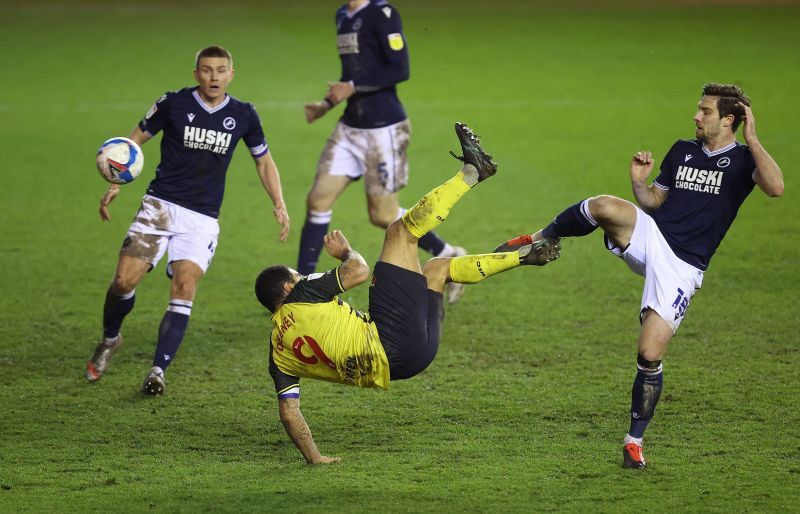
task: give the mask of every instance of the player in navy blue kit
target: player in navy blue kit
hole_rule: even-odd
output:
[[[158,340],[152,366],[141,389],[145,394],[160,395],[165,391],[164,371],[173,359],[184,337],[198,284],[210,264],[216,248],[219,229],[217,220],[223,198],[227,170],[237,143],[242,139],[253,157],[262,185],[272,200],[274,217],[281,226],[280,240],[285,241],[288,237],[289,219],[283,198],[279,174],[268,147],[259,118],[252,104],[239,101],[225,92],[234,75],[232,55],[221,46],[210,46],[198,52],[193,73],[198,85],[162,95],[129,136],[141,146],[162,130],[161,161],[124,240],[114,277],[106,295],[103,316],[103,337],[87,365],[86,378],[92,382],[99,380],[107,369],[111,359],[123,342],[120,330],[123,320],[134,307],[136,286],[164,255],[168,254],[167,273],[172,281],[169,304],[159,327]],[[108,206],[119,193],[119,186],[112,185],[100,201],[100,216],[103,221],[110,220]]]
[[[301,237],[297,269],[303,275],[314,273],[332,216],[332,207],[338,197],[352,181],[364,178],[370,222],[384,229],[406,212],[398,204],[397,192],[406,185],[408,177],[407,148],[410,142],[411,128],[404,108],[397,95],[396,84],[409,79],[409,56],[399,12],[384,0],[351,0],[336,11],[337,42],[342,68],[341,80],[330,84],[325,100],[307,104],[305,108],[306,120],[311,123],[323,116],[337,104],[347,99],[347,106],[321,154],[314,183],[307,197],[307,214]],[[449,245],[432,232],[420,239],[419,246],[435,256],[452,257],[467,254],[465,249]],[[451,304],[459,299],[464,290],[464,284],[448,284],[445,297]]]
[[[504,251],[545,238],[553,239],[587,235],[599,227],[604,231],[607,248],[625,261],[633,271],[645,277],[640,313],[641,330],[638,342],[637,373],[632,387],[631,422],[623,446],[623,467],[643,468],[642,438],[661,394],[663,381],[662,364],[669,343],[683,319],[692,296],[700,287],[709,262],[745,199],[756,185],[771,197],[782,196],[784,187],[781,170],[757,139],[750,102],[740,87],[710,83],[705,85],[694,120],[696,126],[695,139],[677,141],[663,160],[658,177],[649,186],[646,181],[655,163],[650,152],[639,152],[633,156],[630,172],[633,192],[639,207],[627,201],[608,195],[596,196],[575,204],[557,216],[550,225],[532,235],[524,235],[500,245],[497,251]],[[735,141],[735,132],[743,121],[746,146]]]

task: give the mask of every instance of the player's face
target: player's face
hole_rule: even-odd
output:
[[[698,109],[694,117],[694,121],[696,126],[696,138],[704,142],[709,142],[715,139],[719,136],[723,126],[723,121],[720,117],[717,105],[718,96],[703,96],[698,104]]]
[[[199,87],[198,92],[204,100],[213,104],[221,101],[224,99],[228,85],[233,78],[234,72],[228,59],[224,57],[203,57],[198,62],[197,67],[194,71],[194,75]]]

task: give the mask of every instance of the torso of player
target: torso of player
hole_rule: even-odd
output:
[[[336,12],[337,38],[337,47],[342,67],[341,80],[345,82],[353,81],[357,84],[378,84],[389,67],[394,75],[400,68],[405,68],[407,78],[408,59],[398,13],[391,5],[381,0],[371,0],[354,12],[349,12],[347,3]],[[400,122],[407,118],[404,108],[397,95],[395,83],[381,85],[366,91],[357,91],[348,100],[347,106],[341,120],[346,125],[356,128],[380,128]]]
[[[218,217],[223,196],[227,171],[235,148],[240,139],[244,138],[252,155],[257,157],[266,154],[268,150],[259,119],[252,105],[228,96],[217,106],[210,108],[203,101],[195,88],[186,88],[179,91],[165,94],[151,109],[140,123],[140,128],[152,136],[163,129],[161,145],[161,161],[156,170],[156,175],[148,188],[148,194],[213,217]]]
[[[301,378],[305,377],[363,387],[389,388],[389,364],[379,338],[376,326],[365,314],[352,308],[338,297],[324,303],[312,303],[296,302],[285,304],[272,316],[274,326],[270,337],[274,363],[284,373]]]
[[[665,201],[652,215],[663,235],[678,257],[701,270],[706,270],[710,260],[736,216],[739,208],[754,187],[755,162],[747,146],[734,142],[727,146],[712,152],[706,149],[700,141],[693,140],[687,141],[681,140],[674,144],[662,163],[661,172],[654,182],[654,186],[669,190]]]

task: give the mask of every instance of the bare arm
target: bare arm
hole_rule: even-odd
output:
[[[283,198],[279,172],[270,152],[255,159],[256,168],[263,186],[272,200],[274,206],[273,213],[276,219],[277,223],[281,225],[280,240],[285,242],[287,240],[290,228],[290,219]]]
[[[108,208],[109,204],[114,200],[119,193],[119,184],[111,184],[101,199],[99,211],[101,219],[101,221],[109,221],[111,218]],[[130,134],[129,138],[138,144],[140,147],[153,137],[140,130],[138,124]]]
[[[654,164],[652,153],[648,151],[640,151],[635,154],[631,162],[630,171],[633,193],[639,206],[645,211],[651,212],[659,208],[667,198],[668,192],[652,185],[647,185],[647,180],[652,170]]]
[[[324,242],[326,251],[333,257],[343,262],[339,269],[339,278],[342,286],[346,291],[364,282],[369,278],[370,269],[363,257],[358,253],[352,249],[349,243],[341,231],[335,230],[324,236]]]
[[[279,399],[279,413],[281,421],[287,433],[294,444],[298,448],[308,464],[321,464],[332,463],[341,461],[340,457],[329,457],[321,455],[314,441],[310,430],[300,410],[300,402],[298,398],[288,398],[286,399]]]
[[[782,195],[784,191],[784,185],[782,172],[776,162],[764,148],[761,144],[756,135],[755,128],[755,119],[750,107],[739,102],[739,107],[743,108],[745,112],[743,119],[744,128],[743,130],[745,141],[749,148],[754,158],[756,165],[756,172],[754,175],[754,180],[762,190],[770,197],[778,197]]]

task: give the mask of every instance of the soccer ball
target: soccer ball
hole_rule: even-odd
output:
[[[100,176],[110,183],[119,184],[125,184],[133,181],[142,171],[144,163],[144,157],[141,148],[133,141],[124,137],[114,137],[104,142],[98,150],[96,158],[96,166]]]

